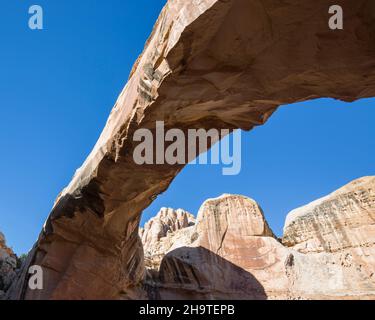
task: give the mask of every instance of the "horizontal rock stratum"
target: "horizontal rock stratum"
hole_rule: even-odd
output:
[[[309,205],[295,210],[288,215],[283,239],[284,245],[276,238],[265,220],[262,210],[254,200],[239,195],[224,195],[218,198],[207,200],[200,209],[195,224],[167,233],[156,241],[152,243],[147,242],[148,271],[143,284],[143,298],[158,299],[375,299],[375,177],[365,177],[352,182],[334,193]],[[159,214],[151,220],[155,222],[164,218]]]
[[[142,243],[138,231],[141,213],[160,193],[164,192],[175,177],[182,169],[183,165],[136,165],[132,157],[136,144],[133,140],[134,132],[140,128],[155,130],[155,121],[164,121],[165,129],[176,128],[184,131],[195,128],[238,129],[249,130],[266,122],[279,106],[321,97],[329,97],[346,101],[375,96],[375,57],[374,0],[339,0],[345,12],[351,12],[345,18],[344,30],[333,31],[328,26],[330,0],[303,1],[257,0],[203,0],[199,1],[169,0],[162,11],[141,55],[132,69],[128,82],[117,100],[99,140],[81,168],[77,170],[71,182],[60,194],[46,222],[17,279],[8,292],[8,299],[115,299],[133,295],[133,291],[144,278],[144,263]],[[45,290],[28,290],[28,267],[33,264],[42,266],[44,271]],[[270,236],[262,238],[272,250],[285,250]],[[275,291],[280,284],[271,283],[270,288]]]

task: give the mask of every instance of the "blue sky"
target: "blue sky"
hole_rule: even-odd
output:
[[[165,1],[157,0],[109,0],[51,1],[3,0],[0,27],[1,46],[0,55],[0,150],[0,229],[17,253],[27,252],[36,239],[57,195],[69,182],[74,172],[82,163],[94,145],[121,90],[125,84],[132,65],[139,54]],[[374,174],[375,147],[374,138],[375,100],[368,99],[349,104],[325,99],[281,107],[266,125],[243,135],[242,170],[239,176],[222,176],[220,166],[188,166],[175,180],[168,191],[162,195],[144,212],[143,221],[156,213],[161,206],[180,207],[195,213],[205,199],[225,193],[244,194],[257,200],[263,208],[272,228],[280,236],[286,213],[290,210],[326,194],[360,176]],[[37,3],[44,8],[45,31],[31,31],[28,27],[28,7]]]

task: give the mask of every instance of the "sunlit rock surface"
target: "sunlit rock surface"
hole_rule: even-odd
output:
[[[155,269],[160,265],[161,259],[165,254],[167,252],[175,246],[178,245],[180,237],[184,234],[187,228],[195,224],[195,217],[191,214],[181,209],[176,210],[169,208],[162,208],[156,216],[152,218],[145,224],[144,228],[140,228],[140,235],[143,243],[145,263],[146,268]]]
[[[196,224],[167,234],[156,242],[148,245],[159,249],[156,257],[149,256],[148,270],[144,282],[144,297],[152,299],[375,299],[375,283],[373,278],[375,265],[373,246],[368,244],[375,242],[375,231],[369,231],[366,236],[367,240],[360,249],[357,242],[346,243],[339,251],[307,252],[285,246],[276,238],[268,226],[261,209],[255,201],[242,196],[232,195],[224,195],[216,199],[209,199],[204,203],[199,211]],[[373,198],[365,195],[364,189],[371,192],[375,177],[359,179],[324,199],[328,200],[344,191],[362,196],[366,203],[357,209],[356,216],[373,214]],[[373,227],[373,220],[365,219],[354,224],[345,223],[349,212],[337,210],[326,210],[325,214],[335,214],[345,225],[348,233],[355,233],[358,227],[368,230]],[[307,216],[298,209],[288,216],[287,225],[298,224],[302,227],[313,226],[310,221],[303,221]],[[337,234],[341,233],[340,224],[330,224],[330,231]],[[315,230],[315,234],[326,233],[324,226],[318,225]],[[309,218],[319,220],[319,211],[314,211]],[[305,234],[303,229],[300,234]]]
[[[364,177],[350,183],[329,195],[300,208],[294,210],[288,214],[284,229],[283,243],[286,245],[304,253],[329,252],[334,253],[347,248],[362,248],[364,249],[374,247],[375,223],[375,177]]]
[[[315,270],[307,265],[304,266],[305,273],[312,272],[313,279],[317,281],[333,295],[353,296],[370,294],[374,295],[375,290],[375,176],[359,178],[327,196],[295,210],[288,214],[284,229],[283,244],[299,252],[306,254],[310,259],[314,259],[323,263],[332,275],[326,279],[326,284],[319,282],[321,278],[319,270]]]

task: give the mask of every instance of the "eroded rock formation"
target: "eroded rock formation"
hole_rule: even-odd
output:
[[[167,250],[158,270],[158,274],[153,273],[151,278],[146,277],[148,297],[163,299],[263,299],[273,296],[271,291],[279,287],[284,291],[287,291],[287,278],[284,263],[289,252],[277,241],[264,218],[262,210],[254,200],[242,196],[224,195],[216,199],[209,199],[200,208],[195,225],[178,231],[167,236],[165,242],[173,242],[173,247]],[[281,292],[286,298],[288,292]],[[267,285],[268,293],[264,290]],[[178,238],[178,242],[173,241]]]
[[[196,225],[167,234],[152,245],[160,250],[157,256],[149,256],[150,261],[144,283],[144,298],[159,299],[375,299],[375,229],[374,177],[367,177],[355,181],[321,200],[292,212],[287,219],[284,240],[289,239],[288,246],[293,240],[300,244],[309,239],[315,246],[301,246],[296,244],[292,247],[285,246],[275,237],[265,221],[262,211],[256,202],[243,196],[225,195],[216,199],[207,200],[199,210]],[[335,249],[319,250],[323,246],[316,241],[323,241],[328,244],[335,239]],[[162,247],[160,242],[170,244]],[[342,222],[333,224],[333,220]]]
[[[7,247],[6,242],[5,236],[0,232],[0,300],[4,296],[5,292],[9,287],[14,279],[16,275],[17,263],[17,257],[9,247]]]
[[[328,28],[328,11],[331,1],[325,0],[306,1],[252,0],[204,0],[198,1],[168,0],[141,55],[134,66],[127,84],[116,103],[96,145],[67,188],[60,194],[18,279],[9,291],[8,298],[15,299],[114,299],[130,293],[144,278],[144,263],[142,246],[138,231],[140,215],[156,196],[167,189],[172,180],[182,170],[182,165],[135,165],[132,155],[136,144],[133,140],[134,131],[139,128],[155,129],[155,120],[164,120],[166,129],[177,128],[185,131],[190,128],[220,128],[249,130],[264,123],[280,105],[321,97],[330,97],[347,101],[375,96],[375,55],[374,2],[370,0],[337,0],[346,12],[344,30],[333,31]],[[30,291],[27,286],[27,267],[31,264],[41,265],[44,270],[45,289]]]
[[[375,286],[375,176],[358,179],[350,183],[329,195],[291,212],[287,217],[284,229],[283,243],[293,249],[306,254],[309,258],[321,261],[327,265],[332,276],[327,278],[326,290],[333,295],[364,296],[371,294],[374,300]],[[320,279],[318,272],[312,275],[316,279]]]
[[[195,217],[191,214],[181,209],[175,210],[168,208],[162,208],[156,216],[148,221],[143,228],[140,228],[140,235],[143,244],[145,263],[146,268],[152,269],[157,267],[160,263],[163,256],[177,244],[179,243],[180,237],[184,235],[185,229],[195,224]]]
[[[334,253],[347,248],[369,248],[374,245],[375,225],[375,177],[365,177],[354,181],[325,197],[317,200],[303,207],[297,209],[289,213],[286,219],[284,230],[283,243],[286,245],[304,253],[310,253],[329,252]]]

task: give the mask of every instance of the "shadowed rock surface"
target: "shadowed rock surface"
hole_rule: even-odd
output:
[[[16,275],[17,263],[18,265],[17,257],[9,247],[7,247],[6,242],[5,236],[0,232],[0,299],[2,298],[14,279]]]
[[[330,97],[346,101],[375,96],[375,55],[374,2],[370,0],[338,0],[346,13],[344,31],[333,31],[328,28],[328,9],[332,2],[327,0],[304,1],[256,0],[203,0],[199,1],[169,0],[159,18],[141,56],[135,64],[126,86],[117,100],[99,140],[90,155],[58,198],[18,278],[7,293],[9,299],[115,299],[125,296],[130,297],[144,277],[144,264],[142,244],[138,232],[141,213],[160,193],[164,192],[181,169],[181,165],[153,165],[139,166],[134,163],[132,155],[136,144],[133,140],[134,131],[142,127],[155,130],[155,120],[164,120],[166,129],[177,128],[185,131],[190,128],[221,128],[249,130],[264,123],[280,105],[321,97]],[[45,289],[40,291],[30,291],[27,286],[27,267],[32,264],[42,265],[44,271]]]

